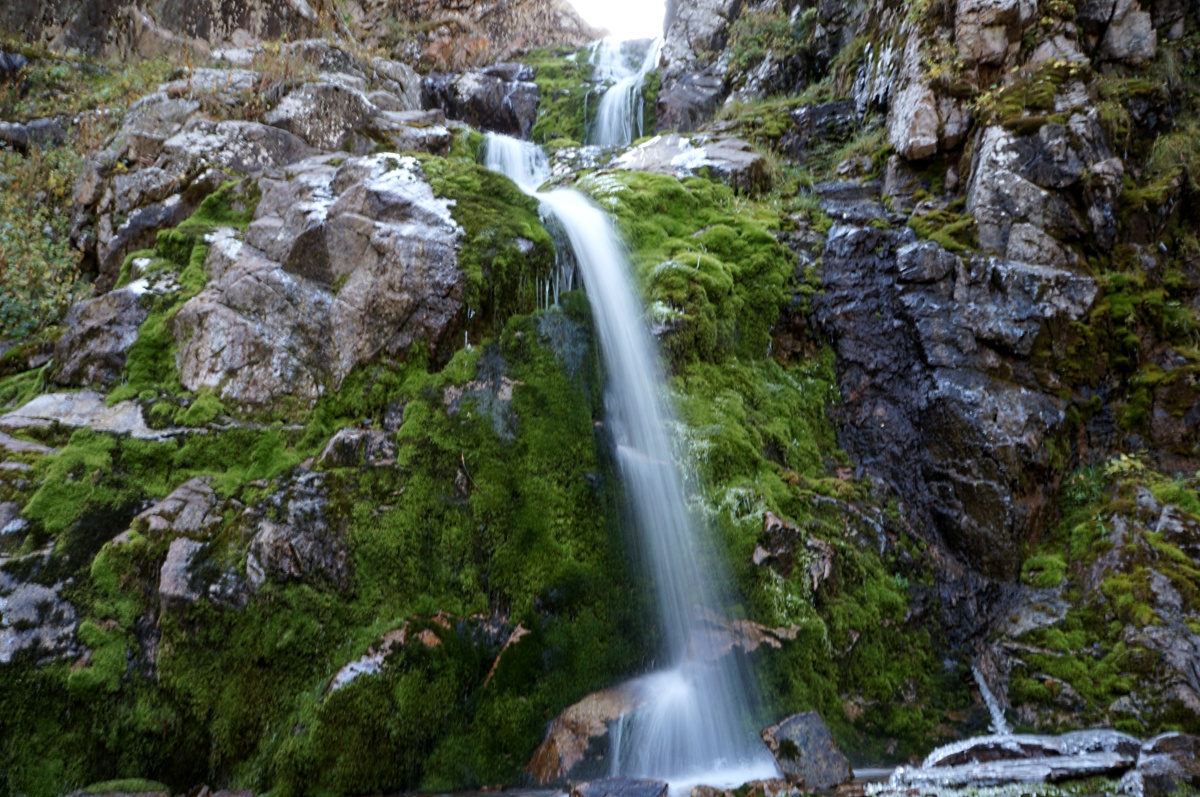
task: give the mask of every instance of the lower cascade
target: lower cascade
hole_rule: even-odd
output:
[[[557,221],[575,259],[585,285],[608,375],[605,399],[606,418],[634,524],[652,580],[669,668],[643,677],[633,683],[643,706],[613,728],[611,774],[666,779],[677,788],[687,783],[736,786],[753,779],[777,776],[776,765],[757,737],[752,720],[753,688],[736,655],[718,655],[696,622],[716,610],[723,575],[700,561],[701,531],[690,520],[682,478],[667,431],[675,421],[663,393],[665,377],[633,287],[621,241],[605,213],[578,192],[562,189],[539,193],[536,189],[550,174],[545,156],[534,144],[490,133],[485,146],[485,166],[505,174],[539,200],[544,210]]]

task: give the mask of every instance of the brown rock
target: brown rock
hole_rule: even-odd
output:
[[[640,707],[642,698],[636,690],[619,687],[594,693],[568,708],[553,721],[544,740],[535,752],[525,770],[541,786],[562,780],[583,760],[589,746],[595,738],[604,736],[607,732],[607,724],[631,713]]]

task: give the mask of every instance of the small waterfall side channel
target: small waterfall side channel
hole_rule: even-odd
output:
[[[759,738],[750,713],[755,690],[737,654],[720,655],[696,621],[722,608],[717,600],[726,577],[711,565],[701,568],[701,533],[689,515],[683,481],[668,431],[674,416],[664,394],[665,376],[636,294],[622,243],[606,213],[573,190],[536,191],[551,173],[544,153],[532,143],[489,133],[485,148],[485,166],[508,176],[540,202],[544,213],[555,218],[573,255],[588,296],[608,377],[605,398],[606,422],[610,430],[630,512],[653,585],[669,668],[644,676],[628,686],[637,690],[645,705],[612,730],[611,774],[662,779],[671,783],[673,791],[686,793],[691,785],[738,786],[750,780],[778,776],[775,763]]]

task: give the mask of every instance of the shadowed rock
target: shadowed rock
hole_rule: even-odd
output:
[[[817,712],[804,712],[790,717],[763,730],[761,736],[774,756],[781,770],[789,781],[808,789],[831,789],[851,780],[853,776],[848,760],[838,747],[823,720]]]

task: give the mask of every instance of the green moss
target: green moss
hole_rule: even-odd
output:
[[[915,213],[909,217],[908,226],[914,230],[920,238],[934,241],[950,252],[963,253],[978,247],[977,229],[975,219],[968,214],[955,212],[949,209],[938,209],[922,213]]]
[[[591,63],[586,59],[584,51],[572,51],[561,49],[547,49],[527,54],[522,61],[535,69],[535,81],[539,88],[538,117],[531,131],[532,140],[543,145],[555,140],[561,145],[567,143],[577,144],[586,141],[589,116],[593,114],[600,98],[593,95],[593,86],[590,81],[594,71]]]
[[[83,621],[78,630],[79,641],[92,650],[86,666],[72,670],[67,679],[67,688],[73,694],[83,696],[96,692],[115,693],[120,687],[120,682],[127,669],[127,648],[123,634],[118,630],[107,630],[90,621]]]
[[[642,282],[652,314],[662,315],[667,331],[661,341],[668,359],[677,365],[694,358],[718,362],[732,355],[759,357],[766,355],[772,327],[788,294],[785,289],[793,275],[793,261],[770,232],[779,226],[779,216],[769,205],[752,203],[738,197],[725,185],[697,177],[681,182],[671,177],[646,173],[625,172],[585,178],[578,185],[615,213],[618,227],[630,247],[636,276]]]
[[[99,795],[116,793],[129,794],[136,794],[158,792],[170,793],[170,787],[157,781],[135,778],[125,778],[127,779],[114,780],[95,783],[85,787],[80,791],[84,794],[95,794]]]
[[[210,393],[202,393],[184,410],[178,414],[178,422],[183,425],[192,427],[203,426],[208,424],[225,411],[223,404],[216,396]]]
[[[1066,564],[1061,556],[1053,554],[1043,554],[1031,557],[1024,562],[1022,568],[1022,580],[1026,583],[1039,588],[1053,588],[1059,586],[1063,581],[1066,575]]]
[[[456,201],[452,213],[465,232],[458,265],[466,276],[464,299],[473,318],[470,330],[475,341],[497,333],[510,315],[530,312],[537,309],[541,287],[549,280],[554,264],[553,242],[539,220],[537,203],[508,179],[475,163],[458,162],[425,156],[422,166],[436,194]]]

